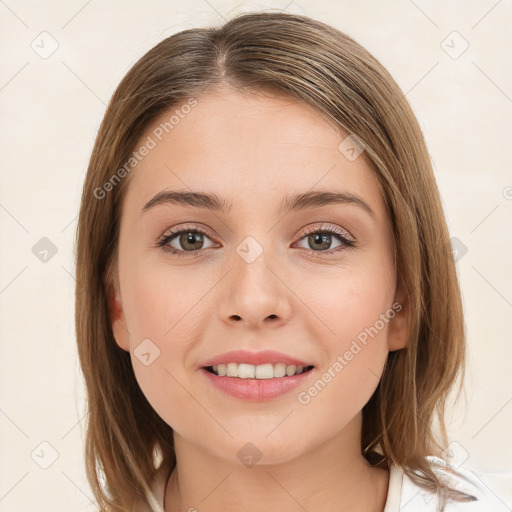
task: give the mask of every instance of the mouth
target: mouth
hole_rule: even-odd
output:
[[[305,386],[315,372],[315,366],[307,363],[308,359],[299,359],[294,356],[272,350],[263,350],[256,352],[242,349],[230,351],[203,362],[199,367],[207,385],[212,388],[237,399],[255,401],[266,401],[290,394],[292,390],[300,386]]]
[[[269,363],[258,365],[231,362],[226,364],[218,364],[204,367],[205,370],[214,375],[221,377],[226,377],[240,379],[253,379],[258,380],[279,379],[299,375],[310,371],[315,367],[311,365],[302,366],[279,363],[273,364]]]

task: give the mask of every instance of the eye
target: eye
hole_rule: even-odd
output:
[[[300,240],[304,240],[308,247],[302,247],[308,249],[310,253],[319,253],[330,254],[335,253],[347,248],[352,248],[356,246],[356,242],[350,236],[346,231],[338,227],[334,227],[329,225],[323,225],[307,229],[305,235]],[[334,249],[327,250],[336,239],[339,241],[338,245],[334,247]]]
[[[170,253],[180,256],[184,256],[188,253],[195,253],[210,246],[205,247],[204,242],[205,237],[208,238],[209,233],[202,229],[196,227],[190,228],[185,227],[166,234],[157,241],[157,245]]]
[[[346,231],[336,226],[328,225],[322,225],[310,228],[307,228],[300,241],[305,240],[307,247],[301,246],[311,254],[329,254],[336,253],[348,248],[352,248],[356,247],[356,243]],[[197,226],[191,227],[184,226],[179,229],[175,229],[165,234],[156,241],[156,245],[166,251],[177,256],[186,256],[201,252],[205,249],[211,248],[213,244],[205,246],[205,238],[211,242],[210,238],[212,235],[206,230]],[[331,247],[337,239],[338,245]]]

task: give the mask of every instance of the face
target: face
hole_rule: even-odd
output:
[[[272,93],[247,94],[225,89],[196,97],[190,108],[177,106],[153,123],[135,147],[153,146],[131,172],[121,214],[118,258],[114,271],[112,325],[117,345],[130,352],[136,378],[149,403],[180,437],[211,456],[239,462],[252,442],[263,464],[291,460],[327,441],[345,436],[376,388],[389,351],[403,348],[406,342],[405,311],[396,285],[391,224],[377,181],[363,151],[357,159],[357,149],[338,128],[304,103]],[[197,196],[179,197],[175,192],[208,194],[218,201],[199,200]],[[174,121],[168,121],[177,108]]]

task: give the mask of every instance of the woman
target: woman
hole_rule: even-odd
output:
[[[89,413],[86,453],[89,482],[102,510],[396,511],[408,503],[412,510],[490,510],[491,499],[472,472],[457,471],[440,458],[448,443],[444,423],[445,402],[450,389],[463,373],[465,345],[461,298],[444,214],[421,130],[402,92],[381,64],[347,35],[310,18],[279,13],[255,13],[238,16],[217,29],[191,29],[168,37],[140,59],[122,80],[108,107],[94,147],[84,187],[78,228],[76,322],[80,359],[88,391]],[[437,437],[432,429],[435,418],[441,427]]]

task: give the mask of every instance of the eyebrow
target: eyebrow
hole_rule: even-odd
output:
[[[346,192],[316,191],[312,191],[304,193],[298,194],[285,197],[280,206],[277,212],[278,215],[284,214],[294,211],[334,204],[351,204],[359,207],[366,211],[369,215],[375,218],[375,213],[369,205],[361,198],[354,194]],[[224,213],[228,213],[231,211],[233,204],[224,199],[219,198],[216,194],[190,191],[175,191],[163,190],[157,194],[145,204],[142,211],[143,213],[158,205],[165,204],[172,204],[202,208]]]

